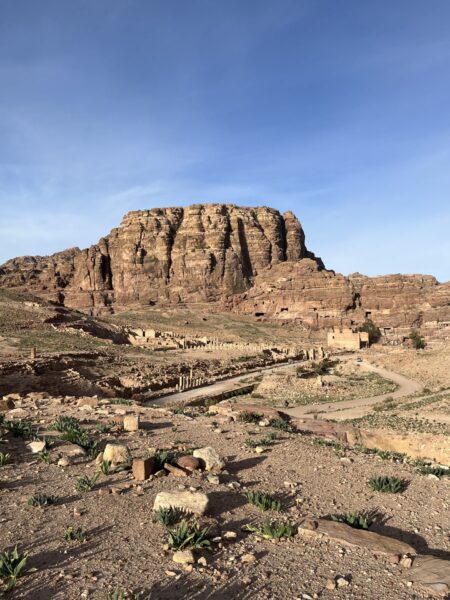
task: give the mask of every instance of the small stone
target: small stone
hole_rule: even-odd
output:
[[[327,590],[332,590],[336,589],[337,585],[335,580],[333,579],[327,579],[325,586]]]
[[[349,580],[344,577],[340,576],[336,578],[336,583],[338,588],[340,588],[345,587],[349,585]]]
[[[186,550],[182,551],[178,551],[174,553],[172,558],[174,562],[181,564],[193,564],[195,561],[193,552],[190,550]]]
[[[42,452],[45,448],[46,447],[46,443],[47,442],[43,441],[38,440],[40,441],[34,441],[28,444],[28,448],[33,452],[31,453],[38,453]]]
[[[62,467],[66,467],[71,465],[70,461],[68,457],[61,457],[58,461],[57,465]]]
[[[391,554],[388,559],[391,564],[395,564],[395,565],[400,563],[400,555],[396,554]]]
[[[411,558],[407,556],[403,556],[400,561],[400,565],[405,568],[411,568],[413,562],[412,558]]]
[[[252,553],[247,553],[243,555],[242,555],[240,559],[242,563],[252,563],[256,561],[256,556]]]
[[[258,454],[262,454],[264,452],[264,448],[260,446],[256,446],[258,447],[255,447],[254,452]]]
[[[188,456],[181,456],[177,461],[177,465],[182,468],[185,469],[193,471],[195,470],[199,470],[201,467],[201,463],[199,459],[192,456],[186,455]]]
[[[218,485],[220,484],[220,480],[218,475],[210,474],[207,477],[207,481],[212,484],[214,485]]]
[[[133,432],[139,430],[140,424],[140,422],[139,415],[125,415],[123,421],[123,429],[128,432]]]
[[[168,577],[176,577],[177,575],[177,573],[173,571],[169,570],[166,570],[165,573]]]
[[[223,538],[227,540],[233,540],[237,538],[237,533],[233,531],[227,531],[223,534]]]
[[[179,477],[186,477],[187,475],[186,471],[183,469],[169,463],[165,463],[164,465],[164,469],[173,475]]]
[[[198,564],[202,566],[207,566],[207,562],[206,558],[202,556],[197,561]]]
[[[189,512],[202,515],[206,512],[209,505],[209,500],[207,495],[201,492],[179,491],[180,492],[173,491],[175,492],[159,492],[155,499],[153,509],[155,511],[161,508],[175,507],[176,508],[184,509]]]

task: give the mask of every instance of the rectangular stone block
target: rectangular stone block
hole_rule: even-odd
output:
[[[123,420],[123,427],[125,431],[132,432],[139,430],[140,421],[139,419],[139,415],[126,415]]]
[[[134,479],[141,481],[147,480],[155,471],[155,462],[153,456],[145,459],[133,459],[132,466],[132,471]]]

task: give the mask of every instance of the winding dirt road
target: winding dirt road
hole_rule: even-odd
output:
[[[311,404],[299,406],[291,409],[285,409],[282,411],[294,417],[309,418],[314,418],[315,414],[336,420],[352,419],[361,417],[369,413],[373,405],[384,400],[389,397],[394,398],[399,398],[413,394],[420,390],[422,386],[416,382],[396,373],[380,367],[377,367],[369,363],[363,361],[359,363],[361,370],[378,373],[381,376],[396,383],[399,387],[393,392],[366,398],[358,398],[350,400],[338,402]]]

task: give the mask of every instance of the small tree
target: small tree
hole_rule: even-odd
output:
[[[426,343],[424,339],[420,334],[418,330],[414,329],[410,332],[409,338],[411,339],[413,347],[417,350],[418,349],[424,349],[426,345]]]
[[[369,344],[372,344],[378,342],[381,336],[380,329],[375,325],[371,319],[366,319],[363,325],[359,327],[359,332],[368,332]]]

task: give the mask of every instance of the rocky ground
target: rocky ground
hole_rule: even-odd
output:
[[[301,521],[352,511],[375,510],[380,514],[371,529],[412,546],[420,554],[449,558],[449,477],[436,478],[420,474],[416,466],[351,449],[273,427],[265,419],[257,423],[237,421],[199,409],[176,412],[105,400],[49,397],[45,394],[32,394],[25,398],[16,398],[16,409],[5,413],[5,420],[27,420],[40,429],[39,438],[54,441],[47,453],[32,454],[26,437],[16,437],[6,428],[0,450],[11,458],[0,470],[0,550],[16,545],[29,554],[26,566],[37,570],[19,578],[11,597],[34,599],[106,598],[113,589],[128,593],[142,591],[151,598],[217,598],[306,599],[313,598],[395,599],[429,598],[429,592],[416,583],[408,560],[397,557],[394,546],[384,554],[375,554],[373,549],[352,546],[320,536],[296,534]],[[77,479],[84,475],[92,476],[99,471],[99,463],[75,445],[60,441],[52,423],[60,416],[74,416],[102,451],[108,443],[125,445],[134,459],[152,456],[157,448],[189,455],[197,448],[212,447],[223,461],[216,469],[173,474],[163,472],[143,482],[135,480],[129,470],[99,476],[92,490],[83,493],[75,490]],[[167,535],[163,526],[154,522],[153,505],[158,492],[196,491],[208,495],[209,509],[197,521],[210,528],[211,550],[194,551],[194,564],[176,564],[173,552],[166,547]],[[242,530],[245,525],[263,523],[268,517],[292,523],[294,536],[274,543]],[[266,490],[281,500],[284,511],[263,513],[247,502],[244,493],[250,490]],[[404,492],[397,494],[374,492],[368,485],[369,478],[380,475],[399,477],[409,482]],[[55,503],[43,508],[29,505],[29,497],[39,494],[55,495]],[[140,414],[140,430],[132,432],[123,431],[124,416]],[[86,538],[82,541],[67,542],[64,537],[68,527],[81,529]]]

